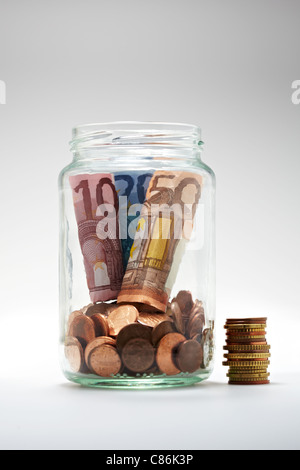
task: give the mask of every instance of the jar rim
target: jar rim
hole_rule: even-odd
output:
[[[201,146],[203,143],[201,140],[201,128],[196,125],[183,123],[169,122],[143,121],[114,121],[110,122],[85,124],[77,126],[72,129],[72,139],[70,143],[71,150],[75,151],[81,149],[100,147],[133,146],[147,145],[152,146],[183,147],[193,148]]]

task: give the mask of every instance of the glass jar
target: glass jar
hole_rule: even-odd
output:
[[[62,170],[59,179],[60,207],[60,358],[62,369],[67,379],[86,386],[147,388],[190,385],[208,378],[212,371],[214,359],[215,289],[215,177],[213,171],[201,161],[202,142],[200,129],[194,125],[144,122],[118,122],[114,123],[85,125],[73,129],[72,149],[73,162]]]

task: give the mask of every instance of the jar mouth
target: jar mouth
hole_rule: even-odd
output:
[[[201,130],[198,126],[189,124],[160,122],[144,121],[117,121],[115,122],[87,124],[74,127],[72,131],[72,141],[70,142],[71,150],[76,151],[83,149],[102,147],[120,147],[129,146],[133,147],[146,146],[155,146],[183,148],[199,148],[203,143],[201,140]]]

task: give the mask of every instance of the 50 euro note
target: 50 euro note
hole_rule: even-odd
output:
[[[201,196],[202,176],[193,173],[176,171],[156,171],[151,180],[146,195],[146,200],[142,208],[135,236],[123,281],[121,290],[118,297],[118,303],[127,302],[147,305],[162,312],[166,311],[171,289],[176,277],[185,246],[191,236],[196,210]]]
[[[119,212],[119,203],[113,175],[108,173],[104,174],[82,174],[68,177],[71,185],[76,219],[78,227],[78,235],[83,258],[90,298],[93,303],[116,299],[121,287],[124,272],[122,260],[122,252],[119,234],[118,216]]]

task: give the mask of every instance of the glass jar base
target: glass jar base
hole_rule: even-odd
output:
[[[70,381],[86,387],[116,389],[158,389],[190,386],[208,379],[212,372],[208,370],[204,370],[196,375],[184,374],[180,374],[176,376],[168,376],[164,375],[140,377],[121,376],[119,377],[102,377],[94,375],[75,374],[67,371],[64,372],[65,377]]]

